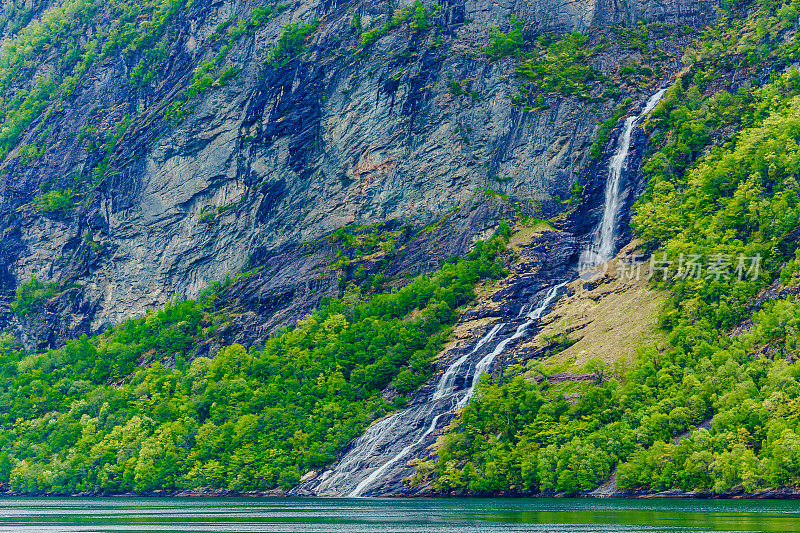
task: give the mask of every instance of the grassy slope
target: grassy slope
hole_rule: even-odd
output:
[[[622,278],[613,265],[607,276],[598,284],[585,285],[581,280],[569,285],[576,292],[561,299],[552,313],[545,318],[541,331],[529,344],[535,347],[544,347],[563,337],[568,346],[549,356],[545,364],[571,371],[580,371],[594,358],[612,367],[618,362],[627,364],[635,359],[637,347],[653,345],[662,346],[666,341],[666,335],[659,327],[659,313],[666,300],[666,294],[646,282],[643,278],[639,280]],[[521,349],[529,347],[525,343]]]

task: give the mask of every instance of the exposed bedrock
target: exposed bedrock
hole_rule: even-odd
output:
[[[387,222],[418,230],[475,199],[487,187],[514,198],[544,218],[568,209],[563,202],[577,179],[587,182],[587,212],[574,213],[559,224],[576,235],[598,215],[592,208],[600,184],[586,158],[600,121],[612,113],[619,101],[589,104],[578,99],[549,96],[544,107],[531,111],[511,104],[517,89],[513,59],[489,62],[481,50],[493,25],[507,26],[511,13],[530,21],[526,32],[595,31],[628,19],[702,24],[710,12],[711,2],[567,2],[548,0],[489,3],[475,0],[447,2],[433,22],[443,28],[440,41],[404,26],[387,34],[365,52],[355,50],[361,32],[350,23],[358,11],[363,27],[384,22],[393,10],[384,2],[297,2],[254,33],[237,40],[225,61],[240,73],[226,86],[214,87],[187,103],[188,113],[173,129],[163,115],[190,80],[196,64],[218,52],[209,38],[220,23],[231,17],[247,18],[257,3],[199,0],[179,16],[164,70],[150,85],[133,88],[129,82],[132,63],[122,55],[103,60],[82,79],[69,103],[31,125],[21,143],[33,140],[37,126],[52,127],[52,141],[39,159],[24,167],[14,151],[0,165],[0,327],[12,326],[28,349],[43,349],[163,305],[170,297],[194,297],[210,282],[251,267],[264,269],[231,297],[254,308],[257,318],[240,317],[244,337],[253,341],[306,313],[324,295],[336,292],[336,275],[328,267],[324,247],[303,248],[349,223],[364,225]],[[127,114],[133,121],[114,151],[112,164],[95,189],[79,193],[75,208],[47,213],[30,204],[43,188],[64,188],[102,164],[104,150],[92,149],[75,133],[85,126],[96,126],[98,138],[105,138]],[[451,253],[460,253],[497,224],[499,214],[487,208],[466,217],[459,228],[405,259],[417,265],[427,253],[425,270],[435,267]],[[267,55],[287,22],[316,18],[321,22],[304,55],[276,70],[266,64]],[[16,287],[33,277],[58,283],[65,290],[35,317],[20,321],[7,308]],[[598,59],[601,70],[610,68],[616,60],[614,48]],[[454,96],[447,86],[449,80],[462,81],[467,93]]]

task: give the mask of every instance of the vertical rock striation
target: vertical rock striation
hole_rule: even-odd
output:
[[[618,102],[591,103],[552,95],[536,111],[513,105],[511,97],[519,90],[512,58],[489,62],[481,51],[494,24],[507,28],[510,14],[526,19],[528,37],[571,31],[601,31],[605,26],[643,18],[667,22],[702,23],[710,11],[710,1],[639,2],[628,5],[601,0],[576,3],[553,0],[486,2],[479,0],[449,1],[432,20],[433,31],[415,31],[406,24],[389,32],[364,51],[359,48],[361,31],[384,24],[393,10],[388,3],[297,1],[264,25],[234,41],[224,63],[239,73],[225,85],[213,86],[185,104],[186,116],[175,124],[164,118],[191,80],[195,66],[214,57],[221,45],[211,37],[224,20],[247,20],[258,2],[196,0],[171,22],[170,46],[158,75],[146,85],[134,86],[130,81],[135,59],[121,54],[105,58],[86,73],[67,102],[31,123],[17,146],[0,163],[0,327],[13,326],[29,348],[46,348],[83,332],[90,333],[162,305],[173,296],[193,297],[212,281],[249,267],[266,266],[275,279],[258,278],[279,293],[292,294],[296,282],[280,276],[278,262],[297,265],[300,271],[316,272],[314,264],[303,264],[303,253],[286,254],[347,224],[372,224],[393,220],[419,228],[436,220],[488,187],[536,207],[544,217],[558,213],[585,163],[599,120],[612,112]],[[33,276],[58,283],[65,290],[33,320],[18,320],[7,308],[16,287]],[[269,53],[287,23],[316,19],[320,22],[302,54],[277,69],[268,64]],[[79,189],[72,207],[48,212],[37,208],[33,200],[45,190],[62,189],[97,174],[97,185]],[[107,153],[78,133],[92,127],[99,142],[109,138],[127,115],[132,123],[109,151],[112,163],[103,173]],[[45,150],[36,160],[23,164],[19,151],[45,128],[51,128]],[[286,308],[307,309],[313,298],[297,303],[289,295],[268,313]],[[449,80],[461,81],[465,95],[448,90]],[[485,224],[476,219],[478,229],[458,238],[477,239]],[[611,51],[599,60],[604,69],[616,61]],[[285,312],[282,320],[291,320],[297,313]],[[358,12],[361,28],[352,25]]]

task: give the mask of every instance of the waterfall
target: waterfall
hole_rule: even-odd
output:
[[[418,456],[432,441],[432,435],[443,418],[464,407],[473,395],[483,374],[490,370],[496,358],[504,352],[510,343],[522,337],[531,325],[541,319],[571,278],[550,287],[532,311],[525,313],[530,304],[524,304],[519,316],[510,321],[518,324],[513,333],[500,340],[494,348],[476,362],[481,352],[490,345],[509,323],[496,323],[470,350],[450,365],[439,378],[431,393],[420,395],[406,408],[374,423],[364,434],[354,440],[334,468],[300,485],[298,494],[314,494],[318,496],[342,496],[359,497],[376,488],[376,484],[383,479],[396,480],[409,470],[403,460],[413,454]],[[627,118],[614,155],[609,162],[603,216],[593,235],[591,245],[582,253],[580,267],[593,267],[606,262],[613,256],[616,233],[616,220],[620,207],[620,183],[630,148],[632,132],[639,120],[652,110],[666,90],[661,90],[649,99],[640,115]]]
[[[472,375],[471,385],[467,391],[458,402],[457,409],[464,407],[473,394],[480,378],[490,367],[496,357],[502,353],[510,342],[517,339],[522,336],[530,325],[541,318],[545,311],[559,293],[557,292],[569,282],[565,281],[551,288],[539,306],[528,314],[526,322],[520,325],[512,336],[500,342],[494,350],[479,361]]]
[[[363,492],[370,485],[383,474],[386,470],[408,454],[412,450],[421,443],[436,429],[438,422],[444,413],[441,413],[434,416],[428,429],[423,433],[421,437],[417,439],[412,443],[403,448],[400,452],[371,473],[369,476],[359,483],[356,487],[347,497],[359,497]]]
[[[452,391],[458,371],[465,362],[488,341],[492,340],[497,333],[505,324],[499,323],[490,330],[488,334],[481,338],[472,350],[460,358],[453,364],[449,366],[438,382],[432,399],[437,400],[443,398],[452,392]]]
[[[350,448],[339,461],[335,470],[326,472],[314,483],[313,492],[318,495],[346,495],[352,497],[361,496],[366,489],[403,458],[416,449],[436,429],[443,415],[452,411],[461,400],[457,378],[470,370],[469,358],[495,337],[506,324],[500,323],[491,328],[476,344],[472,350],[449,366],[440,378],[430,399],[393,414],[373,424],[363,435],[354,441]],[[368,471],[369,475],[358,482],[358,476]]]
[[[456,362],[449,366],[439,380],[431,400],[433,402],[452,396],[455,386],[455,382],[458,371],[468,359],[472,355],[488,342],[492,340],[504,324],[500,323],[496,325],[483,337],[476,344],[472,350],[460,358]],[[356,486],[354,490],[347,495],[351,497],[357,497],[389,468],[409,453],[421,443],[435,430],[440,419],[445,412],[451,410],[453,406],[433,417],[430,424],[420,437],[415,439],[412,443],[406,446],[382,465],[376,469]],[[372,432],[372,427],[367,431],[372,434],[366,440],[374,444],[378,436],[384,434],[384,428],[377,428]]]
[[[481,376],[489,370],[495,358],[502,353],[510,342],[522,336],[527,328],[542,316],[544,312],[556,297],[559,290],[566,285],[567,280],[550,289],[539,306],[527,315],[527,321],[518,326],[514,334],[500,342],[495,349],[480,360],[471,373],[470,387],[460,397],[455,405],[456,410],[463,408],[472,396]],[[492,339],[505,324],[501,323],[492,328],[485,336],[478,341],[472,351],[463,356],[449,367],[439,380],[432,401],[450,397],[457,396],[459,391],[454,387],[456,374],[470,356]],[[347,496],[351,497],[358,497],[391,466],[407,455],[427,438],[437,427],[438,422],[444,413],[438,413],[432,420],[426,431],[417,439],[399,452],[357,485],[355,489]]]
[[[583,252],[580,262],[579,270],[582,271],[591,269],[610,260],[615,254],[616,222],[621,205],[620,185],[623,172],[626,167],[631,141],[632,133],[641,118],[647,115],[664,95],[666,89],[661,89],[649,98],[642,112],[637,116],[628,117],[625,121],[623,131],[619,138],[616,151],[609,161],[608,168],[608,175],[605,190],[604,208],[601,221],[594,232],[592,242],[588,249]]]
[[[525,315],[525,320],[515,328],[514,333],[502,340],[487,354],[475,363],[475,354],[492,341],[507,324],[498,322],[474,345],[472,349],[449,366],[438,380],[431,396],[375,423],[360,437],[356,439],[333,470],[326,472],[313,482],[311,491],[318,495],[360,497],[392,469],[402,470],[407,468],[402,460],[414,452],[418,452],[432,433],[438,428],[442,417],[464,407],[473,395],[482,375],[491,369],[492,364],[511,342],[522,337],[528,328],[543,316],[568,281],[564,281],[550,288],[536,308]]]

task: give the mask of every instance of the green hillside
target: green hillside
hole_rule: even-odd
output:
[[[402,395],[390,404],[379,393],[389,385],[400,394],[414,390],[429,377],[436,356],[464,305],[473,300],[473,287],[481,280],[504,274],[500,256],[507,238],[501,235],[479,244],[466,258],[447,263],[434,276],[421,276],[401,288],[362,297],[355,293],[329,301],[294,327],[284,331],[258,349],[247,350],[237,344],[227,346],[211,359],[195,355],[198,349],[229,321],[233,309],[220,305],[221,284],[208,289],[198,300],[174,301],[163,310],[123,324],[91,339],[84,336],[59,349],[37,354],[23,353],[9,334],[0,338],[0,454],[0,482],[20,492],[149,491],[157,489],[224,488],[238,491],[293,487],[304,472],[333,462],[335,454],[376,419],[404,404]]]
[[[800,167],[800,72],[793,68],[778,77],[773,73],[793,64],[799,55],[797,40],[780,37],[797,26],[797,3],[763,3],[745,21],[726,14],[690,54],[694,61],[669,90],[647,123],[653,146],[642,168],[649,186],[637,204],[632,225],[650,256],[657,269],[651,283],[669,296],[659,320],[669,339],[666,348],[643,344],[621,348],[621,355],[636,355],[630,368],[589,367],[598,374],[597,383],[579,385],[580,400],[567,404],[560,386],[537,385],[522,378],[527,369],[508,369],[501,382],[485,386],[481,399],[471,403],[442,440],[437,460],[420,463],[415,481],[433,479],[438,489],[492,492],[501,490],[573,492],[593,490],[616,471],[620,489],[709,491],[722,492],[797,486],[800,481],[798,413],[797,327],[800,319],[796,272],[800,263],[795,257],[800,200],[797,178]],[[754,297],[774,280],[788,294],[784,299],[755,303]],[[709,420],[710,429],[699,428],[675,444],[672,439]],[[692,256],[704,266],[701,273],[686,271]],[[768,83],[759,82],[769,72]]]

